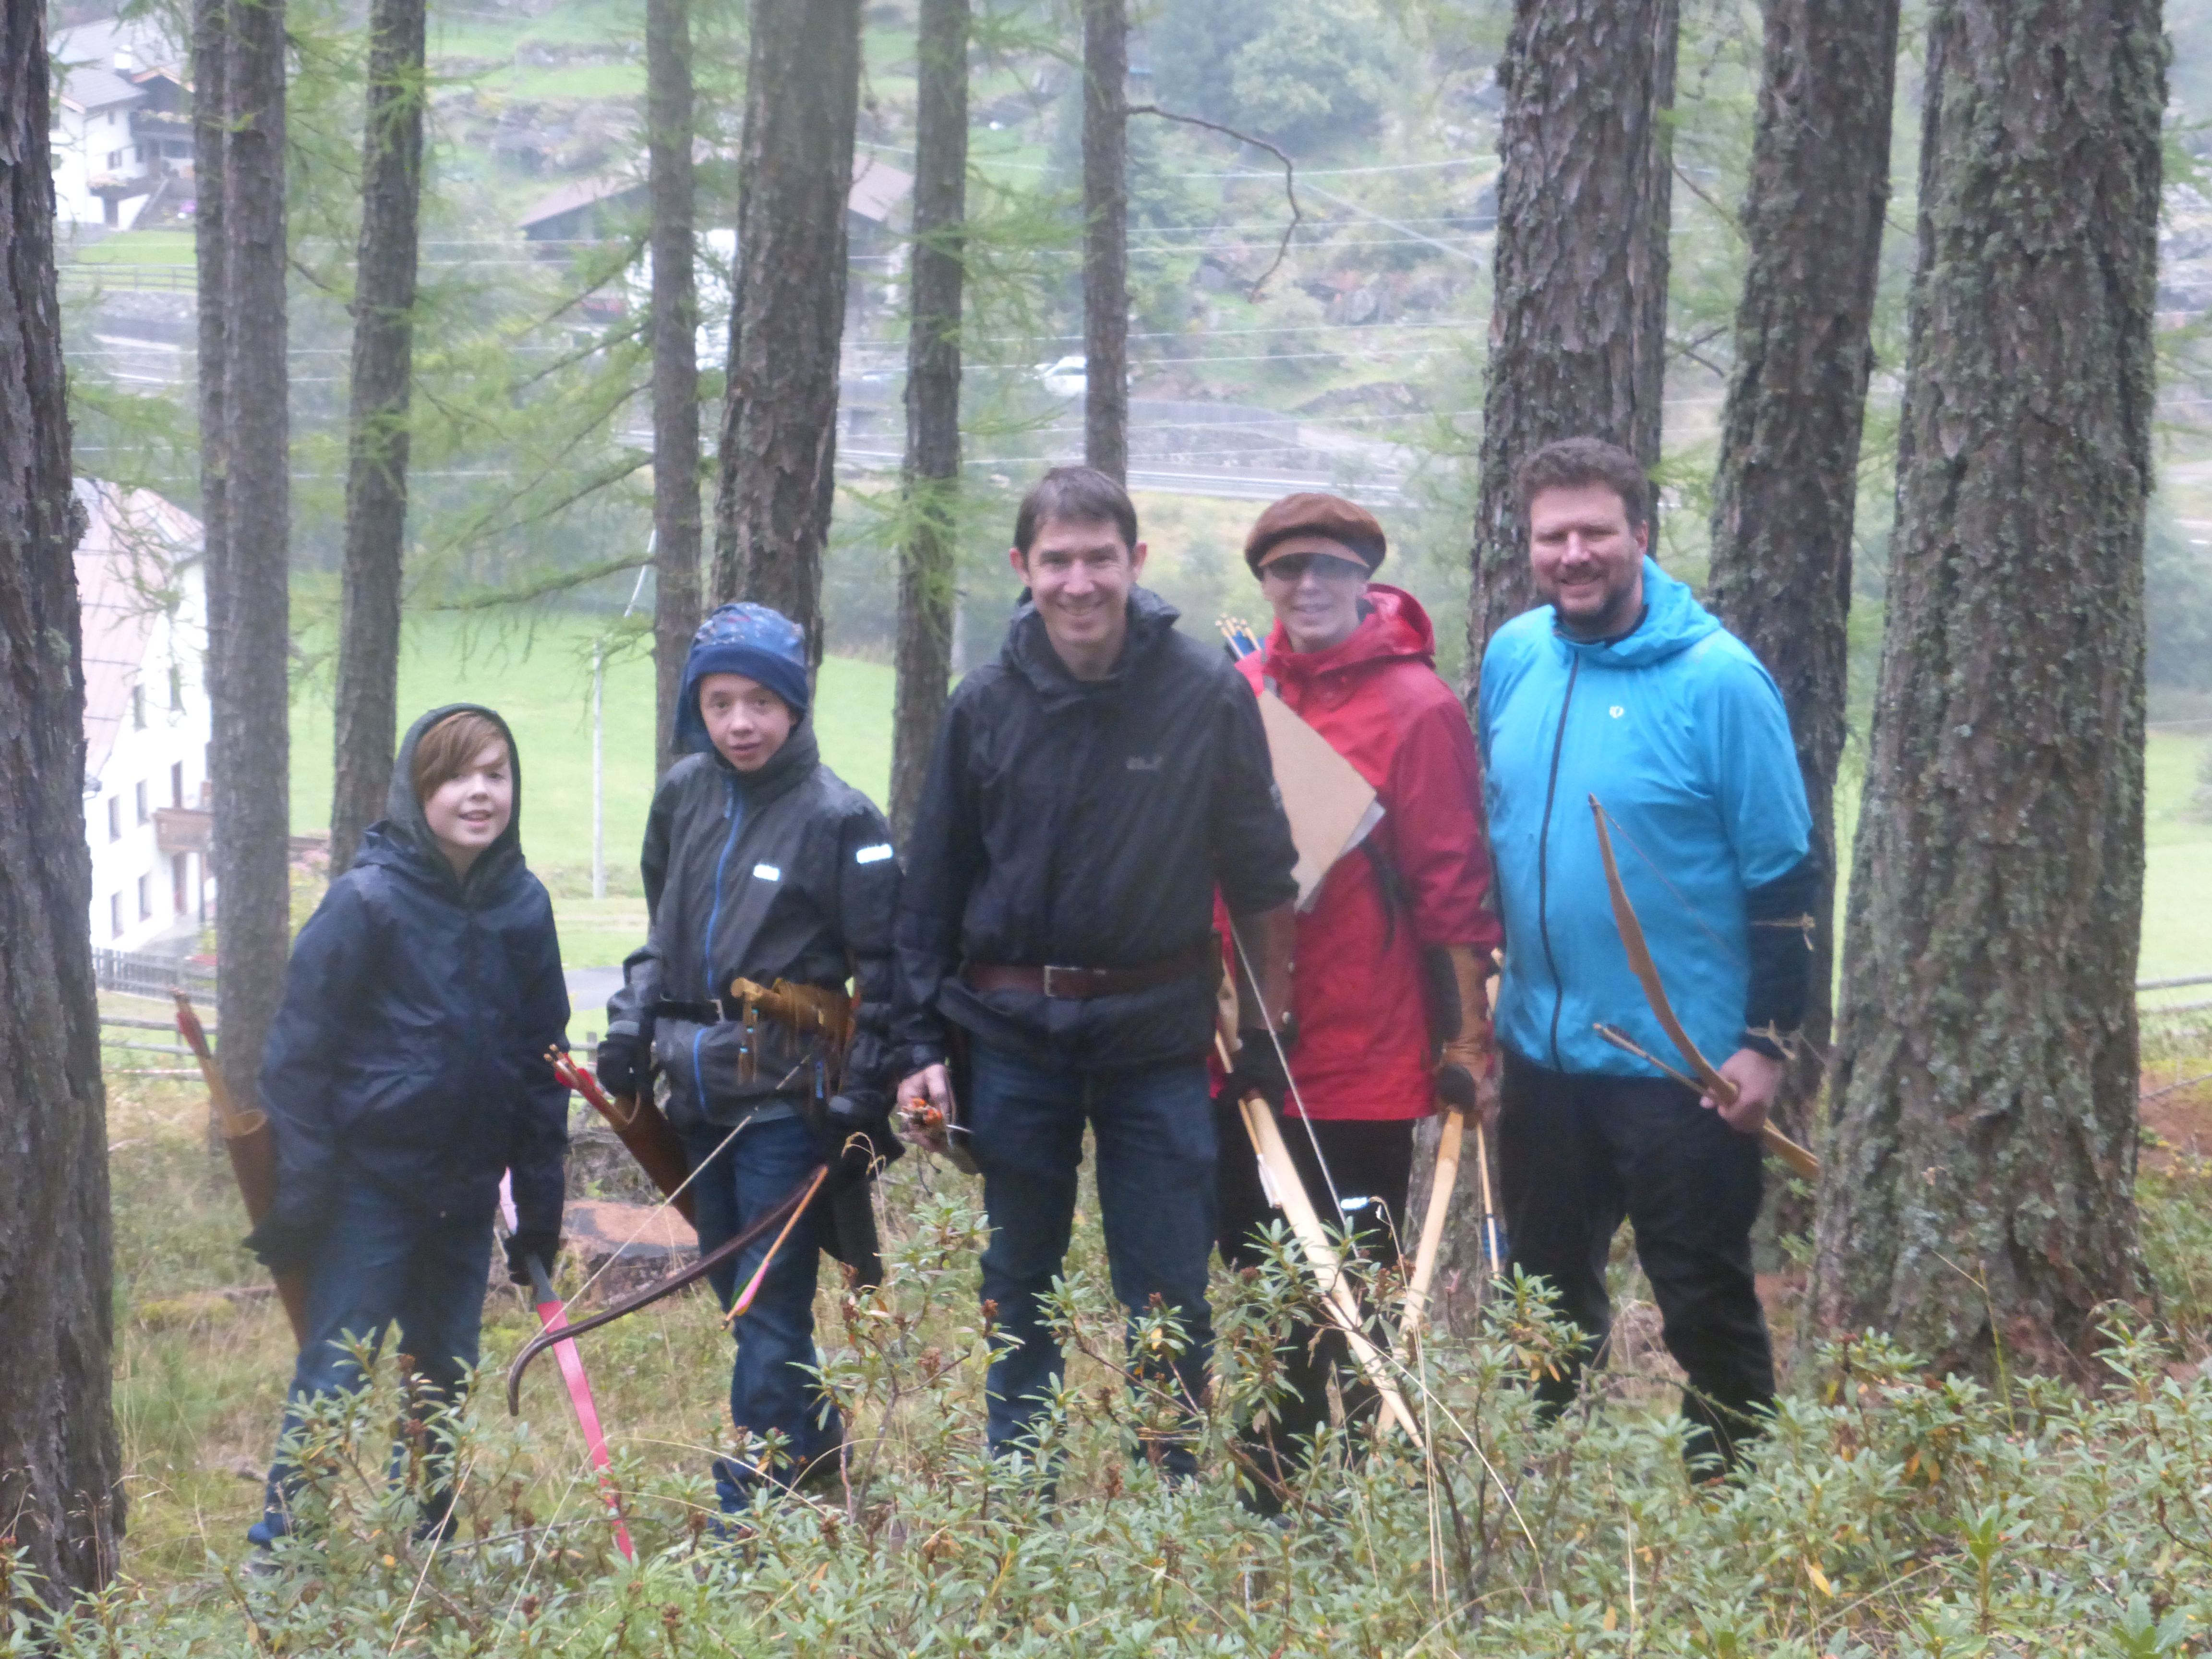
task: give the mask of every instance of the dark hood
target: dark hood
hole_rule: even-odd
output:
[[[1033,685],[1048,708],[1115,691],[1171,635],[1181,612],[1152,589],[1133,587],[1127,608],[1128,631],[1121,653],[1107,676],[1097,681],[1079,680],[1068,671],[1051,642],[1039,611],[1026,596],[1014,615],[1002,653],[1003,663]]]
[[[523,860],[519,830],[523,802],[519,748],[504,718],[489,707],[464,702],[438,707],[416,718],[403,738],[393,767],[384,818],[370,829],[356,861],[403,864],[445,884],[465,896],[490,889]],[[412,784],[416,751],[423,735],[442,720],[459,713],[476,713],[493,721],[507,744],[514,781],[512,815],[505,830],[471,865],[465,882],[457,881],[435,839]]]

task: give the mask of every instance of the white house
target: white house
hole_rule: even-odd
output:
[[[209,915],[207,765],[212,726],[204,678],[207,639],[201,526],[193,517],[153,493],[80,478],[74,488],[87,513],[88,528],[74,556],[82,619],[86,708],[86,830],[92,861],[91,938],[95,946],[131,951],[193,939]]]
[[[187,88],[182,78],[182,53],[154,22],[108,18],[56,32],[50,50],[58,68],[51,105],[51,139],[57,216],[61,222],[130,228],[160,191],[179,188],[190,196],[194,162]]]

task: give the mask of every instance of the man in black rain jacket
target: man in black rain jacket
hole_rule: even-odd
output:
[[[1205,1060],[1212,1039],[1219,948],[1211,932],[1217,884],[1267,994],[1242,1000],[1253,1015],[1285,1006],[1294,852],[1254,698],[1221,653],[1176,632],[1176,611],[1134,583],[1146,555],[1127,493],[1097,471],[1073,467],[1049,471],[1021,506],[1011,562],[1030,587],[998,660],[966,676],[943,718],[910,839],[899,920],[898,1040],[908,1073],[901,1098],[951,1108],[947,1040],[958,1033],[967,1050],[957,1105],[984,1182],[993,1237],[982,1261],[982,1294],[1016,1345],[993,1364],[988,1382],[990,1444],[1006,1452],[1029,1434],[1062,1364],[1040,1308],[1067,1249],[1085,1121],[1097,1135],[1102,1212],[1115,1296],[1133,1310],[1160,1297],[1192,1339],[1175,1372],[1192,1401],[1203,1387],[1212,1336],[1206,1297],[1217,1152]],[[1189,1448],[1172,1434],[1158,1449],[1170,1474],[1194,1468]],[[1271,1036],[1257,1029],[1242,1051],[1258,1063],[1277,1053]],[[1243,1080],[1281,1096],[1280,1067]]]
[[[886,1042],[899,872],[883,814],[820,761],[811,721],[803,635],[780,613],[753,604],[719,608],[697,630],[678,696],[678,742],[696,750],[672,765],[655,793],[641,856],[652,936],[625,963],[625,983],[611,1000],[599,1074],[610,1089],[627,1094],[647,1080],[647,1055],[665,1085],[667,1113],[691,1157],[701,1248],[712,1250],[805,1180],[826,1158],[852,1182],[900,1149],[887,1127],[892,1064]],[[798,1474],[837,1449],[843,1431],[834,1407],[816,1400],[812,1309],[824,1221],[819,1204],[793,1229],[750,1309],[733,1323],[732,1423],[754,1434],[778,1431]],[[780,980],[843,996],[848,977],[857,990],[852,1042],[844,1054],[769,1017],[747,1018],[731,994],[738,978],[767,988]],[[747,1456],[714,1461],[718,1493],[725,1513],[744,1509],[764,1478],[798,1478]],[[726,1307],[768,1255],[766,1238],[713,1276]]]
[[[568,1090],[554,1078],[546,1051],[563,1048],[569,1011],[550,899],[525,864],[520,841],[520,764],[507,723],[491,709],[461,703],[430,710],[409,730],[394,766],[386,817],[367,831],[353,866],[334,882],[294,945],[283,1003],[264,1048],[258,1097],[273,1127],[279,1162],[276,1203],[246,1243],[272,1270],[307,1276],[309,1328],[291,1386],[284,1427],[289,1432],[310,1397],[362,1385],[342,1336],[380,1338],[392,1322],[424,1382],[450,1395],[476,1363],[492,1226],[502,1173],[510,1173],[520,1227],[508,1249],[510,1272],[524,1279],[529,1253],[551,1261],[562,1229]],[[290,1529],[296,1479],[281,1447],[269,1479],[265,1515],[248,1535],[264,1547]]]

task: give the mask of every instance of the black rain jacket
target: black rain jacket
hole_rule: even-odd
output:
[[[1261,913],[1295,899],[1295,850],[1276,787],[1256,702],[1223,653],[1176,632],[1176,609],[1140,587],[1130,599],[1127,643],[1106,678],[1085,683],[1066,670],[1032,603],[1017,611],[1000,659],[964,678],[941,721],[908,847],[898,928],[900,981],[895,1035],[909,1070],[945,1058],[945,1022],[1040,1062],[1085,1067],[1150,1066],[1198,1059],[1211,1046],[1214,1006],[1211,974],[1203,972],[1132,993],[1078,1000],[971,988],[958,975],[962,963],[1137,969],[1204,945],[1211,933],[1216,884],[1234,915]]]
[[[495,1210],[501,1174],[510,1170],[520,1226],[557,1234],[562,1222],[568,1091],[554,1079],[546,1050],[565,1048],[569,1010],[550,898],[525,863],[520,842],[521,778],[511,733],[495,710],[458,703],[429,711],[410,728],[395,763],[385,818],[367,830],[353,866],[334,882],[295,942],[282,1005],[264,1049],[258,1097],[271,1121],[278,1153],[277,1216],[304,1229],[319,1226],[342,1183],[362,1180],[423,1215],[479,1221]],[[411,786],[415,750],[424,731],[448,715],[465,711],[488,715],[507,738],[514,778],[514,817],[460,880],[439,849]]]
[[[774,1100],[796,1106],[815,1096],[814,1053],[774,1020],[757,1023],[755,1077],[749,1085],[738,1082],[743,1027],[736,1022],[706,1024],[663,1011],[662,1004],[697,1004],[725,995],[738,976],[766,986],[777,979],[841,990],[855,979],[860,999],[841,1091],[864,1104],[887,1109],[893,1079],[885,1041],[891,980],[891,930],[901,879],[886,822],[874,804],[821,763],[811,720],[799,722],[779,752],[755,774],[741,775],[716,750],[687,756],[671,767],[654,793],[641,860],[652,924],[648,943],[625,961],[625,985],[609,1000],[609,1032],[647,1035],[668,1085],[672,1122],[732,1124]]]

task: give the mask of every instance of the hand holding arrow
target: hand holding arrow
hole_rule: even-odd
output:
[[[1616,924],[1632,968],[1659,1024],[1688,1064],[1688,1078],[1656,1060],[1607,1028],[1601,1026],[1599,1034],[1618,1047],[1626,1047],[1676,1079],[1696,1087],[1718,1103],[1733,1105],[1740,1093],[1738,1085],[1715,1067],[1696,1046],[1672,1009],[1638,920],[1622,883],[1608,831],[1606,812],[1595,795],[1589,797]],[[1764,1146],[1807,1180],[1818,1180],[1820,1169],[1818,1158],[1771,1123],[1763,1123],[1759,1133]]]

